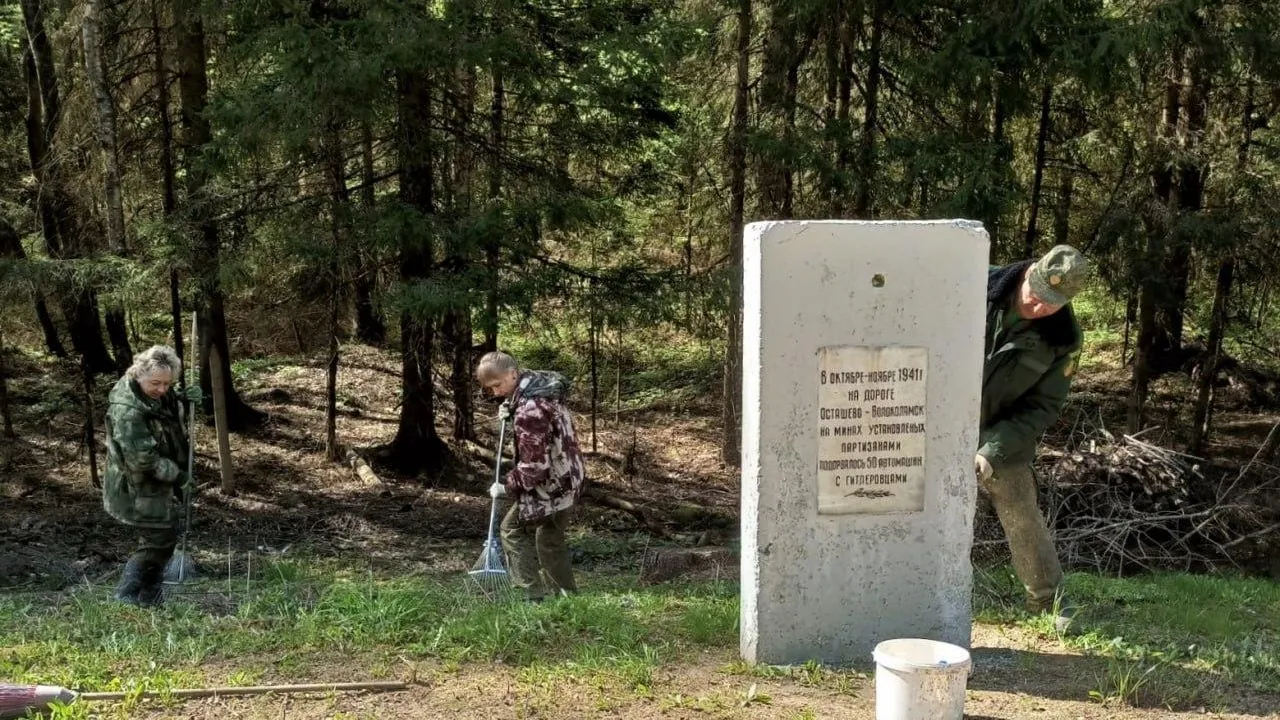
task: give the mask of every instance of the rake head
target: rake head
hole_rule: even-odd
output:
[[[479,558],[467,575],[467,583],[472,592],[490,601],[498,601],[506,598],[515,592],[504,563],[502,549],[497,538],[490,538],[486,543]]]
[[[180,585],[185,582],[198,579],[198,574],[194,560],[186,553],[180,550],[174,553],[165,569],[163,581],[167,585]]]

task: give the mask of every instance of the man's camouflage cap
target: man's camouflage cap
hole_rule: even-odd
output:
[[[1086,286],[1090,270],[1088,262],[1078,250],[1068,245],[1057,245],[1043,256],[1032,266],[1029,275],[1031,289],[1038,298],[1051,305],[1065,305]]]

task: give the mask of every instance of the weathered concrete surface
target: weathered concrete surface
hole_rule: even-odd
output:
[[[788,664],[813,660],[835,664],[868,664],[875,643],[895,637],[924,637],[969,647],[972,579],[969,557],[976,492],[973,458],[977,442],[988,239],[980,224],[967,221],[896,222],[800,221],[750,224],[744,238],[744,340],[741,599],[741,655],[749,662]],[[928,348],[924,511],[886,514],[817,514],[817,352],[825,346],[912,346]],[[883,287],[872,286],[875,275],[883,276]]]

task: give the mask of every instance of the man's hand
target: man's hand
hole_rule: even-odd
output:
[[[989,461],[980,453],[975,456],[975,472],[980,482],[984,482],[988,480],[992,477],[994,471]]]
[[[505,488],[501,482],[495,482],[490,486],[489,491],[490,497],[495,499],[504,496],[506,492]]]
[[[511,416],[511,410],[509,402],[504,401],[500,406],[498,412],[498,417],[500,421],[507,421]]]

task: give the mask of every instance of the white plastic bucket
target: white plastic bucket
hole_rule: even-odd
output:
[[[962,720],[968,675],[971,659],[968,651],[955,645],[927,639],[904,638],[882,641],[874,649],[877,720]]]

